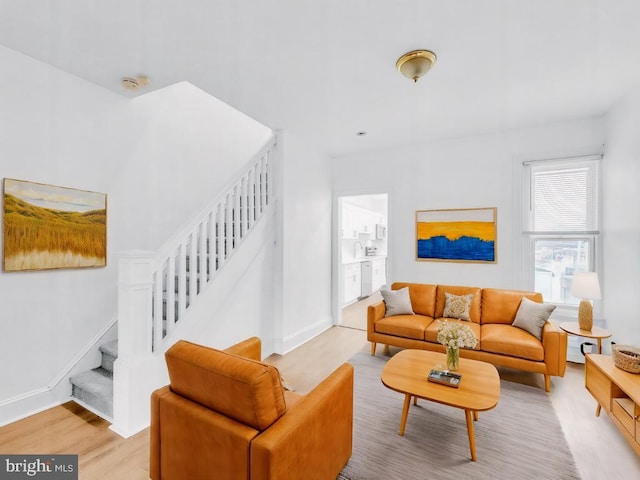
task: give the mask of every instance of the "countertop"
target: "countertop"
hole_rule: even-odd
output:
[[[367,261],[382,259],[387,259],[386,255],[377,255],[375,256],[365,256],[359,257],[343,258],[342,260],[342,264],[344,265],[356,263],[361,263]]]

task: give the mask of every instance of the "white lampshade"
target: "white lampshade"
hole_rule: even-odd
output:
[[[597,272],[581,272],[573,275],[571,287],[571,293],[575,298],[594,300],[601,299],[601,295]]]

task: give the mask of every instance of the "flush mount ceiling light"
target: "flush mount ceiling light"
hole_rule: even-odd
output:
[[[437,58],[434,52],[427,50],[414,50],[403,55],[396,61],[396,66],[402,75],[414,81],[414,83],[431,69]]]
[[[141,87],[143,87],[149,84],[149,77],[142,75],[135,77],[122,77],[121,82],[122,87],[128,90],[136,90]]]

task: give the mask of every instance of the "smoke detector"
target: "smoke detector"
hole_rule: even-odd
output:
[[[149,84],[149,77],[142,75],[135,77],[122,77],[121,82],[122,87],[128,90],[136,90]]]

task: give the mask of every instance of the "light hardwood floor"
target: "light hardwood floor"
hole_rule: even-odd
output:
[[[104,479],[133,480],[148,480],[149,433],[148,429],[128,439],[123,439],[109,429],[109,424],[71,402],[0,428],[0,453],[33,454],[79,453],[80,480]],[[584,365],[569,363],[565,378],[553,378],[551,399],[583,480],[599,480],[609,478],[620,480],[637,480],[640,476],[640,459],[628,445],[606,414],[595,417],[596,403],[584,387]],[[348,319],[348,326],[334,327],[284,356],[273,355],[266,360],[278,366],[286,380],[300,392],[308,392],[338,366],[359,351],[368,352],[370,348],[366,340],[366,320],[362,317],[367,301],[351,306],[342,318],[354,315],[355,323]],[[508,370],[500,370],[501,376],[506,379],[543,388],[543,376]],[[381,346],[376,355],[383,355]],[[398,351],[392,347],[391,352]]]

